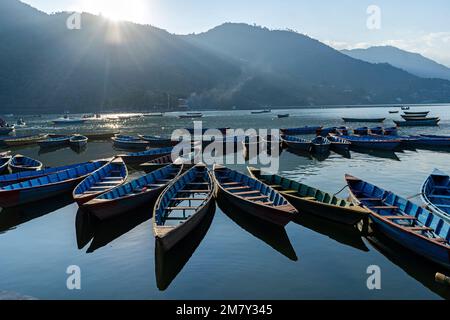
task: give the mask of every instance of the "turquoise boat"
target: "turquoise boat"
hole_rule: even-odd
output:
[[[13,184],[0,188],[0,207],[6,208],[13,207],[38,201],[53,197],[57,195],[72,191],[77,184],[91,174],[109,162],[105,160],[95,162],[86,164],[63,171],[55,173],[31,180],[27,180],[19,183]]]
[[[437,169],[427,178],[423,185],[421,192],[422,200],[433,213],[450,223],[450,178],[448,174]]]
[[[25,156],[19,155],[15,155],[11,160],[9,164],[10,169],[13,173],[27,171],[36,171],[41,170],[43,166],[42,162],[39,161]]]
[[[360,205],[364,208],[368,209],[375,228],[380,232],[384,234],[392,240],[423,257],[450,269],[450,224],[431,212],[397,195],[350,175],[346,175],[346,180],[350,190],[350,198],[356,205]]]

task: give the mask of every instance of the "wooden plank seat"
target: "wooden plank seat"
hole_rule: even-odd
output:
[[[262,196],[249,197],[245,197],[246,200],[252,200],[250,201],[257,200],[269,199],[269,197],[268,196],[260,195]]]
[[[223,186],[232,186],[243,185],[243,183],[237,182],[229,182],[227,183],[222,183]]]
[[[408,230],[415,231],[434,231],[434,229],[427,227],[407,227]]]
[[[186,198],[181,197],[179,198],[174,198],[170,200],[175,201],[205,201],[209,199],[207,198],[192,198],[184,197]]]
[[[104,185],[115,185],[121,181],[111,181],[109,182],[97,182],[95,185],[95,186],[99,185],[97,186]]]
[[[260,191],[254,190],[250,191],[243,192],[233,193],[234,195],[241,196],[255,194],[260,194]]]
[[[285,190],[287,191],[283,191],[283,193],[290,194],[295,194],[299,192],[295,190]]]
[[[103,180],[121,180],[124,178],[120,177],[107,177],[103,178]]]
[[[257,203],[270,206],[274,206],[274,203],[269,201],[268,202],[260,201],[255,201],[255,203]]]
[[[409,216],[383,216],[383,218],[390,220],[417,220],[417,218]]]
[[[240,190],[251,189],[251,188],[247,186],[244,186],[240,187],[235,187],[225,189],[228,191],[235,191]]]
[[[184,211],[191,210],[195,210],[199,207],[191,207],[193,206],[189,207],[187,206],[185,207],[167,207],[166,210],[171,211]]]
[[[207,182],[191,182],[193,183],[189,183],[186,185],[198,186],[209,185],[209,183]]]
[[[371,206],[368,208],[372,209],[381,210],[393,210],[400,209],[396,206]]]
[[[186,220],[190,218],[190,216],[185,216],[187,217],[165,217],[164,220],[169,221],[181,221]]]
[[[191,193],[208,193],[212,191],[210,190],[181,190],[176,194]]]
[[[450,199],[450,195],[430,195],[431,198],[442,199]]]
[[[363,201],[382,201],[382,199],[380,198],[361,198],[358,200]]]

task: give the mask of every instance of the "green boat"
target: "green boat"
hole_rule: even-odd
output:
[[[281,193],[285,198],[301,212],[303,212],[319,216],[323,218],[344,224],[351,225],[355,225],[363,219],[368,217],[368,211],[345,200],[337,197],[325,192],[300,183],[277,175],[266,175],[262,174],[261,170],[256,168],[248,167],[248,171],[252,177],[257,179],[270,186]]]

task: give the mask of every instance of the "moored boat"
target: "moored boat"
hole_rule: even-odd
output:
[[[282,118],[289,118],[290,116],[290,114],[278,114],[277,117],[281,119]]]
[[[143,135],[139,135],[140,138],[145,141],[148,142],[148,146],[151,148],[155,148],[170,147],[176,146],[179,142],[179,141],[172,140],[171,138],[165,138],[157,136]]]
[[[307,134],[315,134],[324,127],[320,126],[304,126],[306,127],[294,128],[290,128],[280,129],[280,131],[283,135],[290,136],[300,135]]]
[[[418,116],[409,116],[403,115],[401,116],[404,120],[409,121],[429,121],[436,120],[440,119],[438,117],[434,117]]]
[[[189,113],[182,115],[179,116],[180,119],[193,119],[202,118],[205,116],[201,113],[197,113],[194,112],[190,113]]]
[[[281,139],[284,146],[293,150],[304,151],[308,152],[311,151],[312,145],[312,141],[310,140],[299,138],[292,136],[282,136]]]
[[[147,150],[142,152],[130,153],[123,155],[119,155],[122,157],[126,164],[141,164],[161,157],[166,155],[170,155],[173,150],[172,146],[167,148],[163,148],[153,149]]]
[[[36,171],[41,170],[43,166],[42,162],[22,155],[15,155],[11,160],[9,164],[10,170],[14,173],[26,171]]]
[[[127,183],[119,186],[99,196],[84,204],[84,208],[90,212],[100,220],[105,220],[131,211],[155,200],[168,184],[180,174],[183,166],[175,165],[169,165],[165,167]]]
[[[407,116],[425,117],[427,117],[430,112],[431,111],[417,112],[410,112],[406,111],[403,113]]]
[[[0,155],[0,175],[1,175],[7,171],[10,161],[12,157],[9,155],[4,154],[6,155]]]
[[[18,146],[32,145],[47,139],[48,138],[48,134],[39,134],[41,135],[37,135],[22,137],[9,138],[4,140],[3,141],[4,144],[11,147]]]
[[[436,135],[424,134],[419,135],[422,137],[431,138],[447,139],[450,139],[450,135]]]
[[[217,187],[217,196],[235,205],[246,213],[257,217],[268,222],[283,226],[287,225],[291,220],[294,215],[299,213],[281,194],[271,187],[258,180],[219,165],[214,165],[214,177]]]
[[[350,189],[350,197],[355,204],[360,205],[369,210],[371,219],[377,229],[391,239],[408,249],[423,257],[435,262],[447,268],[450,268],[450,227],[449,223],[425,209],[397,195],[350,175],[346,175],[346,180]]]
[[[128,176],[128,171],[126,166],[122,159],[119,157],[114,159],[109,163],[94,172],[81,182],[73,191],[73,197],[80,207],[81,206],[93,199],[125,183]]]
[[[248,167],[248,171],[252,177],[257,179],[272,187],[279,192],[293,205],[301,212],[306,212],[310,214],[319,216],[323,218],[344,224],[351,225],[355,225],[368,216],[368,211],[357,206],[352,203],[328,193],[298,182],[276,175],[262,174],[260,169]]]
[[[312,151],[316,153],[324,154],[329,152],[331,146],[331,142],[326,138],[321,136],[319,136],[314,139],[313,139],[311,143],[312,145]]]
[[[68,145],[71,137],[69,136],[64,136],[62,137],[48,138],[48,139],[41,141],[38,142],[38,145],[43,149],[47,148],[51,148],[63,146]]]
[[[342,119],[346,122],[358,122],[365,123],[363,122],[370,123],[381,123],[385,121],[387,119],[385,118],[344,118]]]
[[[138,138],[122,136],[118,136],[111,138],[113,142],[114,147],[125,150],[144,150],[148,147],[149,143]]]
[[[399,121],[394,121],[394,122],[398,127],[402,127],[421,126],[438,126],[440,121],[440,119],[438,118],[436,119],[417,120]]]
[[[54,173],[38,178],[8,185],[0,188],[0,207],[6,208],[13,207],[50,198],[57,195],[72,191],[75,186],[82,180],[95,171],[109,162],[107,161],[102,160],[85,164],[62,171]]]
[[[172,154],[167,154],[169,155],[166,155],[139,165],[139,168],[143,170],[143,171],[147,173],[155,171],[155,170],[173,163]]]
[[[436,169],[427,179],[422,186],[421,192],[422,200],[433,213],[438,216],[444,220],[448,223],[450,223],[450,179],[449,175],[441,171]]]
[[[379,137],[365,136],[340,136],[341,138],[346,140],[350,142],[352,147],[357,147],[378,150],[389,150],[391,151],[396,149],[401,145],[401,140],[395,139],[390,139],[383,137],[384,138]]]
[[[397,114],[400,112],[396,110],[393,110],[388,112],[391,114]]]
[[[369,128],[367,127],[362,127],[360,128],[354,129],[353,132],[355,135],[367,136],[369,133]]]
[[[154,208],[154,212],[153,227],[156,240],[165,250],[169,250],[186,237],[191,232],[196,228],[214,205],[214,198],[215,186],[210,172],[204,164],[198,164],[174,180],[164,191],[158,199]]]
[[[81,149],[85,147],[88,143],[88,138],[84,136],[80,135],[75,135],[70,138],[69,143],[71,147]]]
[[[328,138],[328,139],[331,143],[331,148],[336,151],[344,152],[348,152],[350,148],[351,144],[350,142],[338,136],[334,135],[330,135]]]
[[[337,133],[338,128],[336,127],[330,127],[328,128],[323,128],[317,131],[317,134],[323,137],[327,137],[329,134],[333,133]]]

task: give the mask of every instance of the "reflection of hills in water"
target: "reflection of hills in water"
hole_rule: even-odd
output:
[[[450,287],[440,284],[435,281],[435,275],[438,271],[444,274],[448,274],[448,271],[444,268],[425,259],[406,249],[378,232],[375,232],[374,235],[367,238],[374,248],[381,253],[393,263],[405,271],[409,275],[435,293],[445,299],[450,300]]]
[[[344,225],[305,213],[301,214],[295,217],[293,221],[294,222],[308,229],[326,236],[336,241],[341,244],[352,247],[365,252],[369,252],[369,250],[365,244],[361,236],[361,232],[355,227]]]
[[[155,241],[155,272],[158,289],[162,291],[166,290],[188,262],[206,235],[211,225],[214,218],[216,205],[213,205],[210,210],[197,227],[186,237],[179,243],[169,251],[165,251],[158,241]]]
[[[78,211],[76,220],[77,242],[80,250],[84,248],[90,241],[91,243],[86,253],[92,253],[105,246],[152,218],[153,210],[152,210],[154,203],[143,206],[143,207],[124,214],[115,218],[104,221],[100,221],[85,211],[81,210]]]
[[[66,194],[52,198],[48,201],[42,201],[36,202],[18,207],[0,210],[0,233],[7,232],[7,231],[15,228],[20,225],[35,219],[39,218],[63,208],[73,203],[73,199],[71,194]]]
[[[272,224],[266,222],[241,211],[240,209],[231,204],[218,201],[218,204],[220,208],[226,215],[243,229],[264,242],[283,255],[293,261],[298,261],[298,258],[286,232],[285,228]]]

